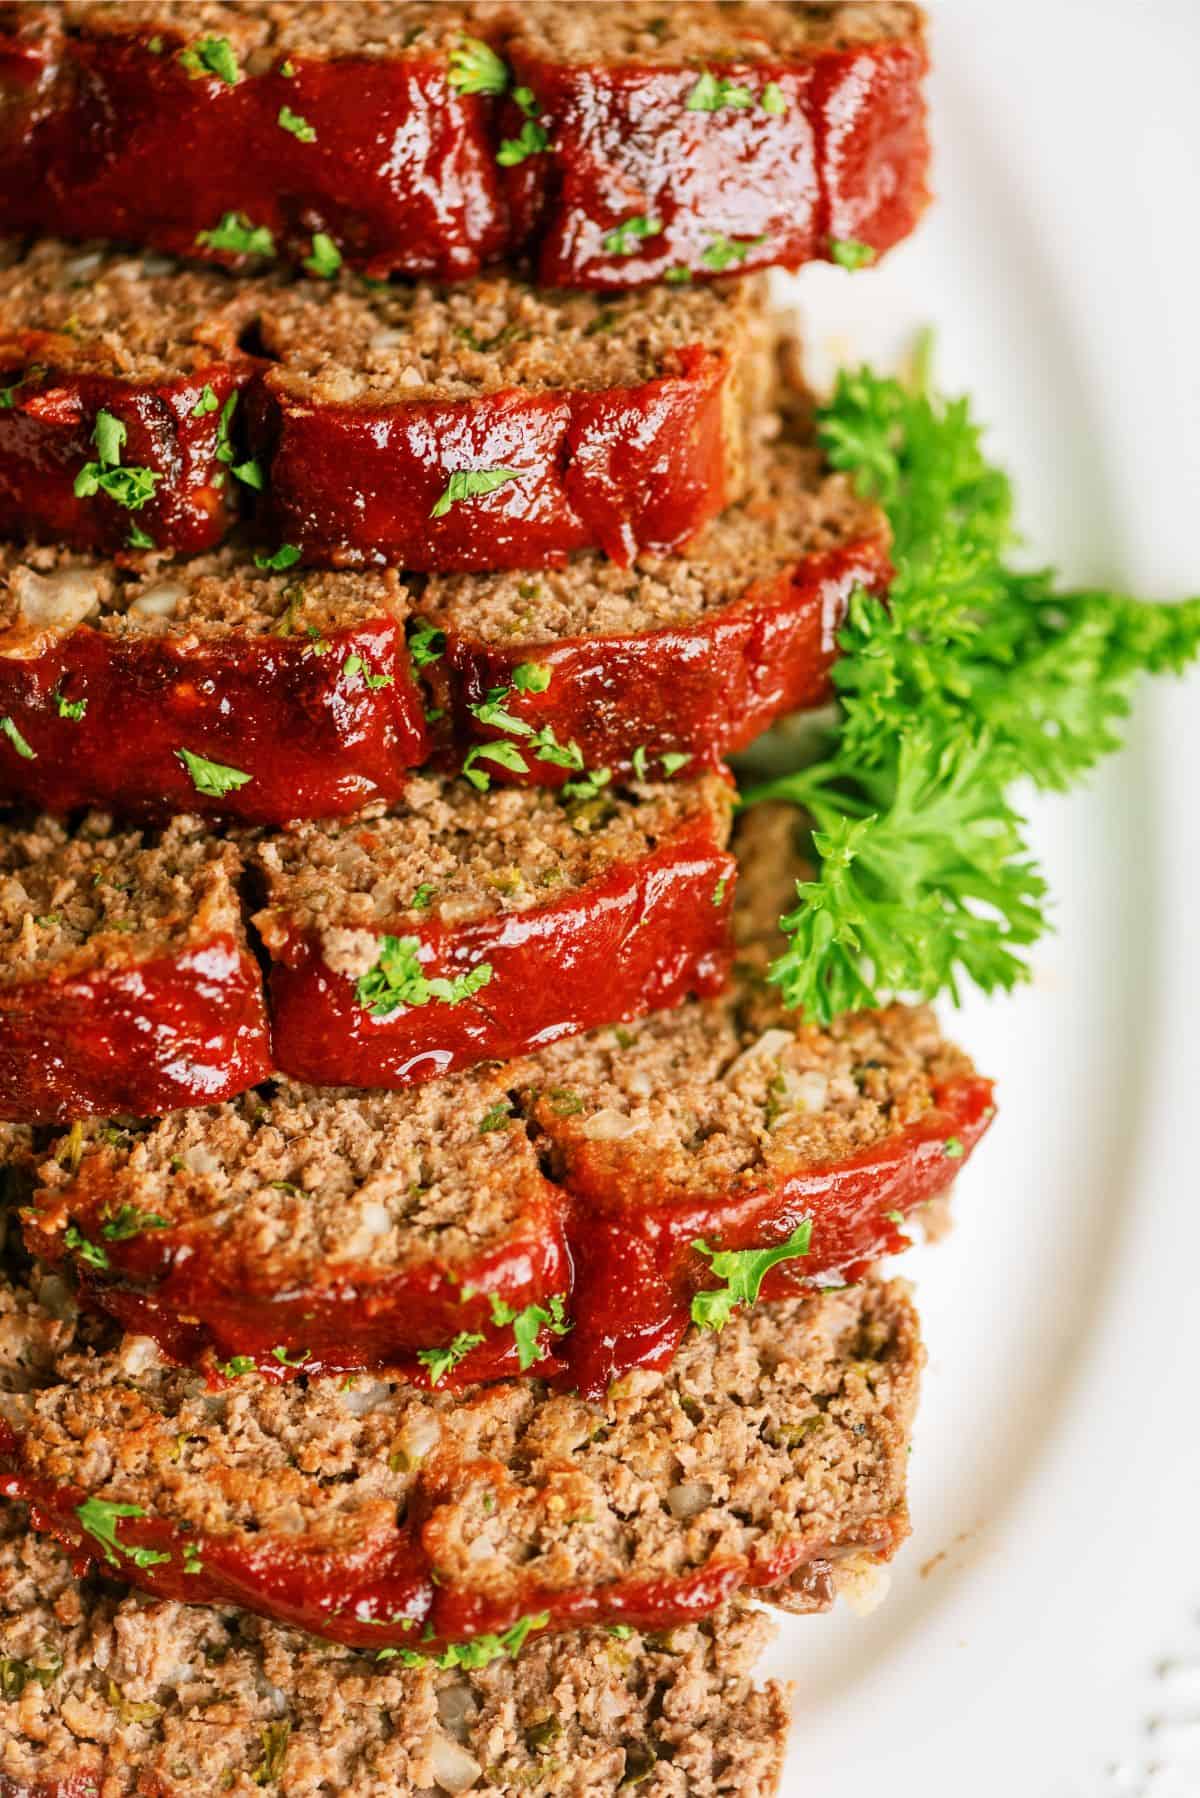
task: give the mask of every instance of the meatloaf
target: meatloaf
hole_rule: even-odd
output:
[[[453,717],[459,743],[507,737],[518,756],[494,772],[497,779],[555,784],[571,777],[569,769],[538,757],[528,740],[547,728],[578,751],[577,759],[622,773],[682,766],[694,773],[751,741],[784,714],[820,705],[831,696],[830,672],[850,594],[857,589],[883,595],[890,577],[887,524],[881,511],[857,497],[847,477],[829,472],[804,423],[792,439],[777,446],[745,497],[713,522],[682,558],[643,555],[627,568],[588,551],[559,570],[430,576],[412,600],[428,628],[435,630],[425,671],[440,708]],[[489,696],[503,692],[506,723],[489,723]]]
[[[799,264],[823,256],[858,267],[911,231],[926,201],[928,149],[921,86],[926,64],[921,14],[910,4],[683,4],[630,0],[618,8],[557,3],[352,6],[69,0],[62,6],[9,3],[0,7],[6,122],[0,142],[0,230],[73,236],[102,234],[238,265],[279,257],[328,271],[344,261],[369,273],[461,279],[503,253],[529,255],[544,286],[622,288],[655,280],[705,280],[725,268]]]
[[[535,1368],[541,1378],[552,1372],[571,1281],[564,1191],[547,1181],[510,1099],[505,1070],[480,1068],[403,1093],[366,1094],[278,1085],[215,1107],[71,1131],[42,1163],[26,1241],[46,1262],[71,1262],[90,1296],[132,1328],[155,1336],[176,1358],[204,1361],[227,1379],[250,1359],[275,1376],[385,1365],[430,1385],[457,1384]]]
[[[771,1632],[763,1614],[742,1604],[659,1635],[596,1629],[565,1637],[530,1631],[518,1657],[514,1634],[474,1654],[415,1660],[339,1649],[232,1609],[206,1609],[142,1596],[95,1574],[80,1580],[58,1545],[29,1531],[24,1508],[8,1505],[0,1517],[0,1791],[45,1797],[104,1790],[105,1798],[135,1798],[151,1789],[162,1798],[255,1798],[265,1787],[289,1798],[334,1790],[344,1798],[437,1798],[470,1790],[476,1797],[601,1798],[633,1784],[650,1798],[768,1798],[778,1782],[787,1725],[786,1697],[774,1683],[755,1689],[749,1675]]]
[[[356,1647],[433,1652],[535,1620],[540,1630],[608,1623],[655,1629],[708,1616],[741,1589],[770,1589],[776,1601],[803,1611],[826,1606],[842,1578],[855,1584],[890,1557],[907,1532],[904,1475],[922,1349],[906,1288],[874,1281],[819,1297],[790,1298],[735,1314],[722,1331],[692,1331],[666,1372],[634,1371],[594,1403],[528,1378],[444,1393],[371,1376],[279,1383],[248,1372],[217,1391],[199,1373],[167,1364],[152,1341],[74,1312],[61,1285],[33,1270],[31,1287],[16,1267],[0,1291],[0,1495],[32,1503],[35,1525],[160,1598],[230,1604]]]
[[[248,948],[237,891],[240,863],[234,846],[211,839],[193,818],[176,819],[162,834],[117,831],[106,817],[93,813],[71,829],[44,817],[27,824],[0,824],[0,1116],[20,1121],[67,1121],[90,1114],[154,1112],[226,1098],[264,1078],[270,1068],[267,1022],[259,966]]]
[[[424,570],[547,565],[590,545],[626,561],[639,551],[676,549],[746,487],[772,392],[771,326],[761,279],[603,299],[584,293],[541,293],[513,275],[485,275],[457,289],[269,276],[237,283],[222,275],[47,241],[0,269],[0,533],[51,538],[79,549],[196,551],[215,546],[230,528],[236,503],[253,509],[272,556],[340,565],[389,564]]]
[[[402,1087],[484,1059],[515,1056],[560,1037],[716,990],[724,981],[736,864],[726,848],[733,792],[726,778],[617,788],[595,771],[559,794],[543,788],[484,790],[434,777],[413,779],[403,799],[384,815],[301,825],[259,837],[247,852],[266,885],[266,904],[253,919],[271,958],[269,984],[275,1061],[283,1073],[315,1083]],[[480,759],[475,775],[486,787],[488,762]]]
[[[21,798],[60,812],[88,804],[152,816],[179,810],[280,825],[298,817],[338,815],[402,793],[406,769],[424,759],[430,745],[424,701],[414,679],[405,637],[407,596],[395,573],[273,572],[232,548],[183,563],[101,561],[59,549],[0,549],[0,712],[17,732],[0,740],[0,796]]]

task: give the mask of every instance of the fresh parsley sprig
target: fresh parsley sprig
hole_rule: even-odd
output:
[[[787,798],[810,816],[813,879],[797,884],[797,905],[781,922],[790,941],[769,973],[786,1000],[818,1023],[899,994],[926,999],[970,981],[986,992],[1012,987],[1030,972],[1023,953],[1047,928],[1045,884],[1029,852],[1011,790],[1022,777],[1041,789],[1062,791],[1118,746],[1138,675],[1180,670],[1200,647],[1200,599],[1163,607],[1104,590],[1059,591],[1049,571],[1022,572],[1010,562],[1016,543],[1011,482],[986,456],[967,400],[938,400],[921,375],[913,386],[863,370],[843,373],[817,424],[827,459],[886,510],[892,529],[895,577],[886,607],[859,593],[851,602],[834,674],[841,712],[814,762],[743,793],[742,804]]]

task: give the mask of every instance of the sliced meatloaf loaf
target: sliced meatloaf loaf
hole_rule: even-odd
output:
[[[237,264],[278,255],[327,269],[342,259],[375,275],[463,277],[502,253],[528,253],[544,286],[621,288],[663,278],[705,280],[724,268],[798,264],[824,256],[858,267],[907,234],[925,206],[928,147],[920,85],[927,66],[920,13],[910,4],[681,4],[652,0],[589,9],[573,3],[318,5],[66,2],[61,6],[9,3],[0,8],[7,122],[0,144],[0,230],[81,236],[98,233]]]
[[[102,1790],[108,1798],[133,1798],[150,1790],[164,1798],[255,1798],[265,1788],[290,1798],[335,1791],[343,1798],[440,1798],[469,1790],[478,1797],[599,1798],[635,1784],[651,1798],[768,1798],[779,1780],[788,1707],[778,1686],[753,1687],[750,1672],[771,1633],[763,1613],[740,1605],[660,1635],[596,1629],[565,1637],[531,1631],[517,1656],[517,1633],[447,1663],[345,1651],[232,1609],[206,1609],[143,1596],[95,1575],[79,1580],[59,1546],[29,1531],[22,1507],[8,1505],[0,1520],[0,1790],[49,1798]]]
[[[635,1371],[595,1403],[528,1379],[441,1393],[382,1378],[278,1382],[247,1373],[223,1389],[163,1361],[152,1341],[72,1312],[65,1293],[33,1270],[37,1296],[16,1272],[0,1289],[0,1448],[0,1495],[33,1503],[35,1523],[156,1596],[241,1607],[355,1646],[433,1651],[534,1620],[547,1630],[612,1622],[653,1629],[709,1615],[740,1589],[764,1588],[793,1609],[827,1605],[842,1575],[854,1581],[890,1557],[907,1532],[904,1476],[922,1350],[906,1288],[872,1282],[819,1297],[786,1299],[735,1315],[722,1331],[692,1331],[666,1372]]]
[[[359,1093],[291,1087],[261,1089],[221,1106],[173,1113],[162,1119],[75,1129],[44,1159],[26,1233],[29,1245],[48,1262],[72,1262],[90,1296],[132,1328],[153,1335],[176,1357],[237,1369],[250,1357],[274,1376],[403,1364],[404,1372],[429,1385],[460,1384],[535,1367],[541,1377],[551,1373],[571,1280],[564,1190],[546,1181],[522,1122],[515,1116],[503,1070],[481,1068],[403,1093]]]
[[[0,793],[61,811],[92,803],[128,813],[190,811],[280,825],[298,817],[336,815],[400,795],[407,769],[425,758],[429,745],[424,702],[413,676],[405,635],[407,597],[395,573],[272,572],[231,548],[184,563],[101,561],[50,548],[0,549],[0,716],[8,718],[10,734],[0,739]]]
[[[586,777],[560,794],[540,788],[475,791],[466,781],[414,778],[403,799],[385,815],[307,825],[260,837],[247,852],[266,884],[267,902],[254,919],[272,961],[269,980],[276,1064],[296,1079],[339,1085],[402,1087],[487,1058],[514,1057],[556,1038],[677,1002],[690,992],[713,993],[724,980],[736,864],[726,848],[733,792],[725,777],[618,789]],[[478,761],[477,778],[486,784],[488,761]]]
[[[236,887],[240,865],[235,849],[206,835],[194,818],[177,819],[160,835],[117,831],[102,815],[92,815],[70,830],[44,817],[26,825],[0,823],[0,1116],[20,1121],[65,1121],[95,1113],[148,1113],[225,1098],[263,1079],[270,1068],[266,1015],[259,968],[247,945]]]
[[[253,504],[273,555],[343,565],[388,563],[422,570],[544,565],[591,545],[627,561],[641,549],[675,549],[744,489],[772,390],[771,328],[761,281],[727,281],[704,288],[669,287],[608,302],[584,293],[540,293],[512,275],[486,275],[460,288],[390,287],[353,278],[246,281],[47,242],[12,260],[0,275],[0,533],[52,538],[79,548],[197,550],[215,545],[231,525],[235,491]]]
[[[453,717],[459,741],[505,738],[518,753],[494,778],[554,784],[570,778],[570,769],[537,753],[537,733],[551,728],[558,744],[574,744],[577,761],[623,773],[683,765],[694,773],[751,741],[782,715],[821,704],[831,696],[829,675],[849,597],[856,587],[882,595],[890,578],[887,523],[880,510],[858,498],[846,477],[830,473],[805,426],[777,448],[745,498],[714,521],[683,557],[642,556],[625,568],[592,552],[576,556],[561,570],[430,576],[413,601],[427,625],[441,634],[430,642],[426,673],[441,708]],[[494,724],[496,694],[502,695],[506,722]]]

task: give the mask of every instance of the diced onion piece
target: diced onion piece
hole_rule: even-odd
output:
[[[712,1487],[704,1481],[686,1481],[671,1487],[667,1494],[667,1503],[676,1521],[685,1522],[700,1514],[712,1504],[714,1495]]]

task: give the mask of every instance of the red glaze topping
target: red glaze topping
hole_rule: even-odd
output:
[[[0,655],[0,715],[10,716],[34,755],[22,757],[7,739],[0,743],[0,793],[59,811],[94,803],[141,816],[186,811],[263,823],[345,814],[373,800],[393,801],[403,789],[405,770],[425,759],[429,745],[421,693],[413,682],[402,626],[383,614],[371,621],[329,635],[322,650],[305,637],[270,634],[216,637],[104,632],[85,627],[37,640],[34,655]],[[177,754],[181,747],[250,777],[221,796],[201,794]],[[87,708],[78,720],[60,715],[59,698]],[[363,666],[348,676],[345,665],[353,654]]]
[[[0,67],[10,91],[42,87],[43,99],[28,106],[23,135],[15,128],[0,145],[0,226],[5,230],[132,239],[177,253],[236,263],[240,258],[196,242],[229,211],[271,231],[277,253],[300,261],[312,254],[314,233],[326,233],[365,272],[465,278],[503,250],[504,216],[482,100],[453,90],[444,57],[288,58],[294,73],[246,74],[232,86],[211,75],[188,73],[175,53],[184,41],[165,21],[158,55],[138,36],[47,38],[41,46],[0,41]],[[284,106],[303,120],[316,136],[307,142],[280,126]]]
[[[70,36],[50,28],[0,38],[0,72],[8,121],[0,137],[0,230],[112,236],[189,254],[236,260],[195,240],[230,211],[272,231],[276,252],[303,260],[317,231],[328,234],[348,262],[370,273],[464,278],[502,254],[528,249],[543,285],[625,288],[685,267],[702,280],[723,269],[799,264],[829,254],[832,239],[853,240],[881,253],[909,232],[925,206],[928,146],[920,87],[927,61],[919,36],[720,65],[723,76],[756,96],[750,107],[688,110],[697,67],[550,63],[523,49],[519,40],[502,46],[517,83],[532,86],[550,148],[500,170],[495,152],[526,123],[515,104],[461,95],[450,85],[444,54],[325,61],[293,56],[294,75],[242,73],[236,85],[183,70],[175,53],[182,40],[166,31],[164,53],[151,53],[145,35]],[[657,220],[662,231],[632,241],[629,254],[604,245],[605,236],[637,216]],[[285,105],[317,134],[307,142],[280,127]]]
[[[530,1583],[514,1598],[495,1600],[438,1584],[436,1527],[409,1517],[355,1547],[306,1548],[301,1555],[194,1532],[183,1534],[162,1518],[122,1518],[120,1573],[156,1596],[194,1603],[232,1603],[347,1645],[377,1650],[391,1645],[435,1652],[449,1643],[507,1627],[524,1615],[546,1613],[551,1629],[579,1628],[591,1624],[626,1623],[642,1629],[659,1629],[708,1616],[738,1591],[763,1589],[806,1574],[789,1597],[794,1608],[824,1609],[832,1599],[828,1563],[840,1551],[869,1552],[881,1561],[891,1557],[908,1533],[907,1519],[895,1514],[866,1519],[855,1528],[853,1543],[816,1538],[799,1524],[789,1537],[778,1527],[777,1544],[770,1552],[712,1560],[699,1568],[653,1580],[616,1578],[598,1584],[551,1592]],[[88,1496],[79,1488],[50,1486],[15,1471],[0,1471],[0,1495],[31,1503],[33,1525],[89,1558],[95,1545],[78,1523],[77,1507]],[[0,1418],[0,1466],[16,1461],[20,1451],[10,1426]],[[127,1556],[135,1548],[167,1555],[169,1559],[136,1566]],[[186,1573],[184,1549],[197,1571]]]
[[[726,498],[724,408],[725,356],[693,344],[679,352],[680,372],[631,387],[527,394],[512,389],[468,401],[314,407],[275,390],[269,373],[250,395],[250,445],[268,473],[261,513],[271,538],[298,546],[307,562],[354,566],[384,561],[413,570],[473,570],[543,566],[561,561],[573,550],[596,546],[626,564],[642,549],[665,553],[686,541],[720,510]],[[454,470],[512,468],[521,472],[488,495],[456,503],[440,518],[433,511]]]
[[[737,870],[733,855],[717,847],[706,826],[686,825],[636,861],[614,865],[603,877],[536,909],[469,923],[453,931],[435,923],[415,933],[434,953],[423,967],[427,977],[456,978],[485,961],[493,969],[489,984],[457,1004],[438,1002],[377,1018],[357,1000],[355,979],[331,972],[314,939],[298,931],[276,953],[269,977],[275,1060],[282,1072],[311,1083],[401,1088],[486,1059],[510,1059],[564,1036],[677,1004],[690,993],[707,996],[721,989],[729,964],[729,916]]]
[[[583,636],[500,647],[447,627],[445,656],[426,671],[438,703],[452,715],[459,743],[504,735],[478,722],[472,711],[496,687],[510,688],[505,707],[536,730],[551,725],[560,744],[575,742],[586,765],[629,773],[638,747],[647,752],[652,772],[664,752],[690,756],[689,775],[719,764],[726,755],[753,740],[781,715],[821,705],[831,697],[830,674],[850,594],[857,586],[882,595],[892,574],[883,543],[868,539],[797,563],[770,582],[754,582],[739,599],[692,622],[625,636]],[[496,781],[556,785],[572,777],[570,770],[525,754],[526,773],[488,765]],[[511,689],[514,668],[532,661],[552,669],[549,686],[540,694]]]
[[[10,404],[0,409],[0,536],[52,539],[74,548],[116,553],[130,548],[133,529],[161,549],[195,554],[218,545],[236,520],[236,483],[217,454],[222,406],[248,380],[254,365],[245,357],[219,362],[181,379],[141,385],[113,377],[56,369],[53,359],[63,340],[47,334],[25,333],[0,341],[0,387],[14,386]],[[75,494],[76,478],[97,455],[93,437],[98,413],[104,410],[126,427],[121,466],[148,469],[157,477],[151,499],[131,510],[103,491],[80,497]],[[196,417],[195,409],[207,384],[219,403]]]
[[[641,285],[685,268],[694,278],[779,265],[792,268],[830,255],[833,241],[850,240],[881,254],[910,232],[924,209],[929,148],[920,85],[928,63],[921,43],[900,41],[818,51],[805,59],[720,63],[722,78],[751,92],[757,103],[713,112],[688,110],[686,102],[697,81],[697,69],[645,64],[560,66],[513,51],[515,74],[536,93],[556,151],[527,158],[507,174],[514,235],[529,240],[541,285],[615,288]],[[662,228],[614,251],[611,234],[630,218],[652,219]],[[506,101],[506,131],[519,130],[519,109]],[[763,107],[760,98],[771,83],[778,95],[776,112]]]
[[[172,958],[99,967],[58,980],[48,979],[0,987],[0,1118],[63,1123],[87,1114],[156,1113],[181,1107],[217,1102],[265,1079],[271,1068],[267,1023],[259,968],[251,955],[221,936]]]

